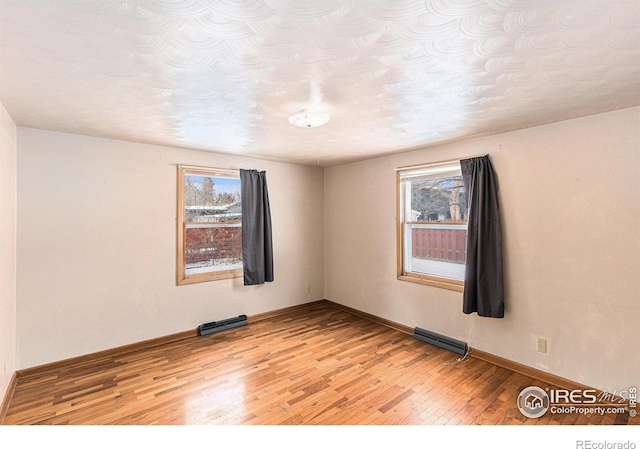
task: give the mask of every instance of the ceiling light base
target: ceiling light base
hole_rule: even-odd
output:
[[[305,110],[293,115],[289,118],[289,122],[294,125],[301,128],[312,128],[324,125],[330,120],[330,116],[327,114],[322,112],[310,110]]]

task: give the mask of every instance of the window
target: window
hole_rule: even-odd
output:
[[[466,198],[459,161],[397,169],[398,218],[398,279],[440,287],[463,292],[465,269],[467,222]]]
[[[242,277],[242,219],[239,172],[196,167],[178,166],[178,204],[177,249],[178,265],[177,281],[178,285],[238,277]]]

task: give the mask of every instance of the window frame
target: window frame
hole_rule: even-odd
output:
[[[405,186],[402,175],[412,171],[434,169],[440,166],[453,165],[457,162],[459,165],[460,161],[459,159],[418,165],[405,167],[400,167],[396,169],[396,200],[397,248],[397,280],[406,281],[451,290],[460,292],[464,292],[464,280],[461,280],[423,273],[407,271],[405,268],[407,241],[406,231],[407,227],[415,222],[405,221],[406,213],[404,209],[406,202],[403,198],[406,198]]]
[[[177,272],[176,281],[178,286],[234,278],[243,277],[243,268],[216,271],[187,275],[186,270],[186,224],[184,221],[184,186],[185,176],[189,175],[219,177],[236,179],[240,180],[240,174],[239,170],[232,170],[186,165],[177,165],[178,172],[177,179]],[[240,220],[240,228],[243,226]],[[230,227],[227,223],[224,227]]]

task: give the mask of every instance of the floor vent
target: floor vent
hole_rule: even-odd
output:
[[[208,335],[214,333],[229,329],[247,325],[248,323],[246,315],[242,315],[235,318],[231,318],[227,319],[203,324],[198,327],[198,332],[200,336]]]
[[[414,331],[413,337],[419,340],[436,346],[453,352],[460,355],[465,355],[467,351],[467,343],[447,337],[439,334],[416,327]]]

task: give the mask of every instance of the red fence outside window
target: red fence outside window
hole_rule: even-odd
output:
[[[411,233],[411,250],[412,258],[418,258],[461,263],[465,263],[466,255],[466,224],[454,223],[455,224],[439,223],[432,223],[428,224],[412,224],[408,225]]]

